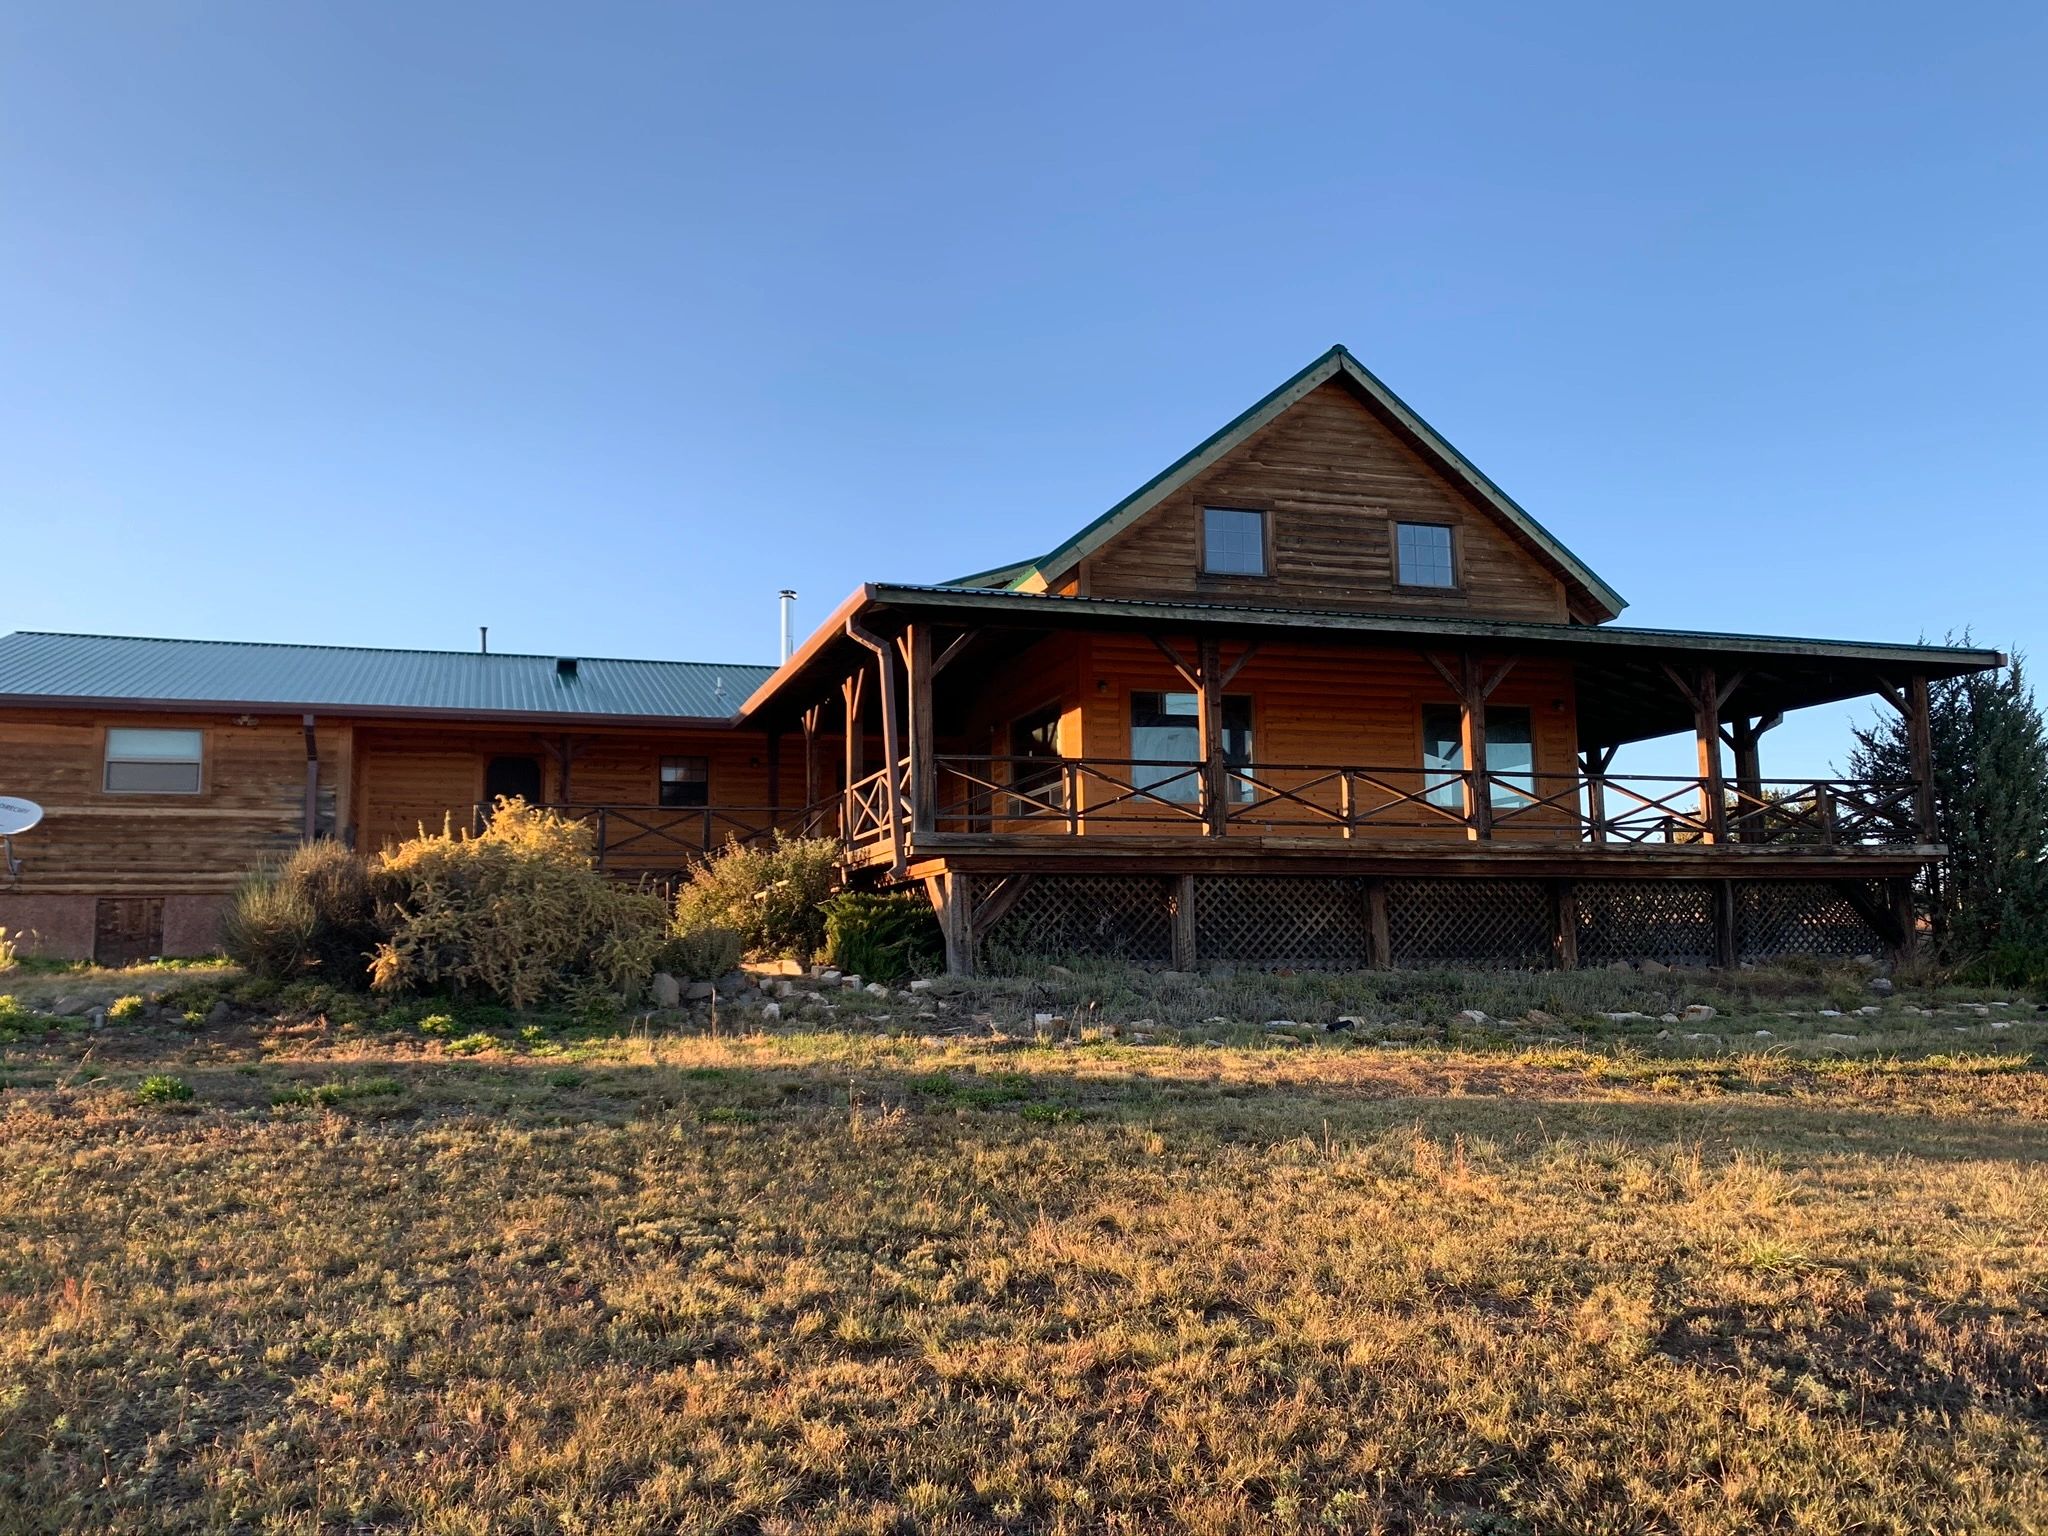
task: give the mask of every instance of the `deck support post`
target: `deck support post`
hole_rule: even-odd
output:
[[[818,761],[818,726],[822,705],[814,704],[803,711],[801,718],[803,750],[804,786],[804,818],[807,832],[809,819],[820,799],[820,765]]]
[[[1739,963],[1739,941],[1734,880],[1721,879],[1711,882],[1716,965],[1723,970],[1735,970]]]
[[[1173,969],[1192,972],[1199,963],[1195,914],[1195,876],[1185,873],[1176,877],[1171,900],[1171,936]]]
[[[1378,877],[1366,880],[1365,892],[1369,968],[1383,970],[1393,968],[1386,882]]]
[[[1886,882],[1886,890],[1894,932],[1888,935],[1893,970],[1910,969],[1919,959],[1919,933],[1914,901],[1913,882],[1911,876],[1891,877]]]
[[[1575,884],[1568,880],[1559,880],[1551,886],[1554,962],[1558,969],[1570,970],[1578,967],[1578,913]]]
[[[910,626],[905,654],[907,666],[911,817],[914,837],[928,835],[935,829],[937,799],[933,688],[935,673],[931,626],[921,623]]]
[[[1467,651],[1461,659],[1461,750],[1468,777],[1467,804],[1467,837],[1476,840],[1490,840],[1493,834],[1491,795],[1488,774],[1486,723],[1486,692],[1481,691],[1476,657]]]
[[[1720,694],[1714,669],[1709,666],[1700,669],[1695,687],[1696,729],[1699,768],[1702,784],[1702,820],[1704,840],[1717,846],[1727,842],[1726,806],[1719,719]]]
[[[947,975],[960,977],[973,976],[975,968],[973,911],[968,888],[968,877],[959,871],[946,870],[926,877],[924,883],[944,940]]]
[[[1763,804],[1764,794],[1759,745],[1761,736],[1783,722],[1782,711],[1754,719],[1746,714],[1737,716],[1722,734],[1733,755],[1735,783],[1741,804],[1736,817],[1735,837],[1738,842],[1748,843],[1764,841]]]

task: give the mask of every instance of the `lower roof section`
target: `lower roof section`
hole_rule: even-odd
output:
[[[1624,627],[1551,624],[1021,593],[953,587],[874,584],[858,589],[811,638],[746,701],[741,717],[778,729],[787,724],[871,656],[846,632],[849,622],[884,632],[921,621],[954,630],[1004,630],[1025,635],[1072,631],[1146,633],[1168,638],[1193,635],[1307,645],[1568,659],[1576,672],[1581,744],[1605,747],[1690,729],[1694,712],[1670,674],[1711,665],[1727,694],[1722,714],[1758,716],[1878,694],[1915,675],[1944,679],[2002,666],[2003,654],[1989,649]]]

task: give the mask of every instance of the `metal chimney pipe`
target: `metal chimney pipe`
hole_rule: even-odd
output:
[[[480,637],[480,654],[488,654],[488,625],[479,625]]]
[[[798,595],[793,589],[782,589],[778,594],[780,609],[781,637],[780,661],[787,662],[793,653],[792,632],[792,619],[793,605]]]

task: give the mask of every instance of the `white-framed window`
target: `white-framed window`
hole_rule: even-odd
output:
[[[1263,576],[1267,574],[1266,555],[1266,513],[1256,510],[1210,507],[1203,510],[1203,571],[1207,574]]]
[[[1415,523],[1396,523],[1397,585],[1409,587],[1454,589],[1457,585],[1451,528],[1441,524]]]
[[[660,763],[659,804],[665,807],[689,808],[708,806],[709,761],[705,756],[672,756],[662,758]]]
[[[202,787],[204,732],[194,729],[110,728],[106,731],[103,788],[110,793],[174,794],[200,794]]]

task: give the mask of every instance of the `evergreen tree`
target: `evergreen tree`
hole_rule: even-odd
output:
[[[1923,878],[1919,894],[1941,957],[1949,962],[1983,960],[2003,973],[2048,973],[2048,732],[2016,656],[2004,670],[1932,682],[1929,699],[1937,839],[1950,850],[1946,863]],[[1848,771],[1856,778],[1900,780],[1912,777],[1905,722],[1890,711],[1869,726],[1857,728]]]

